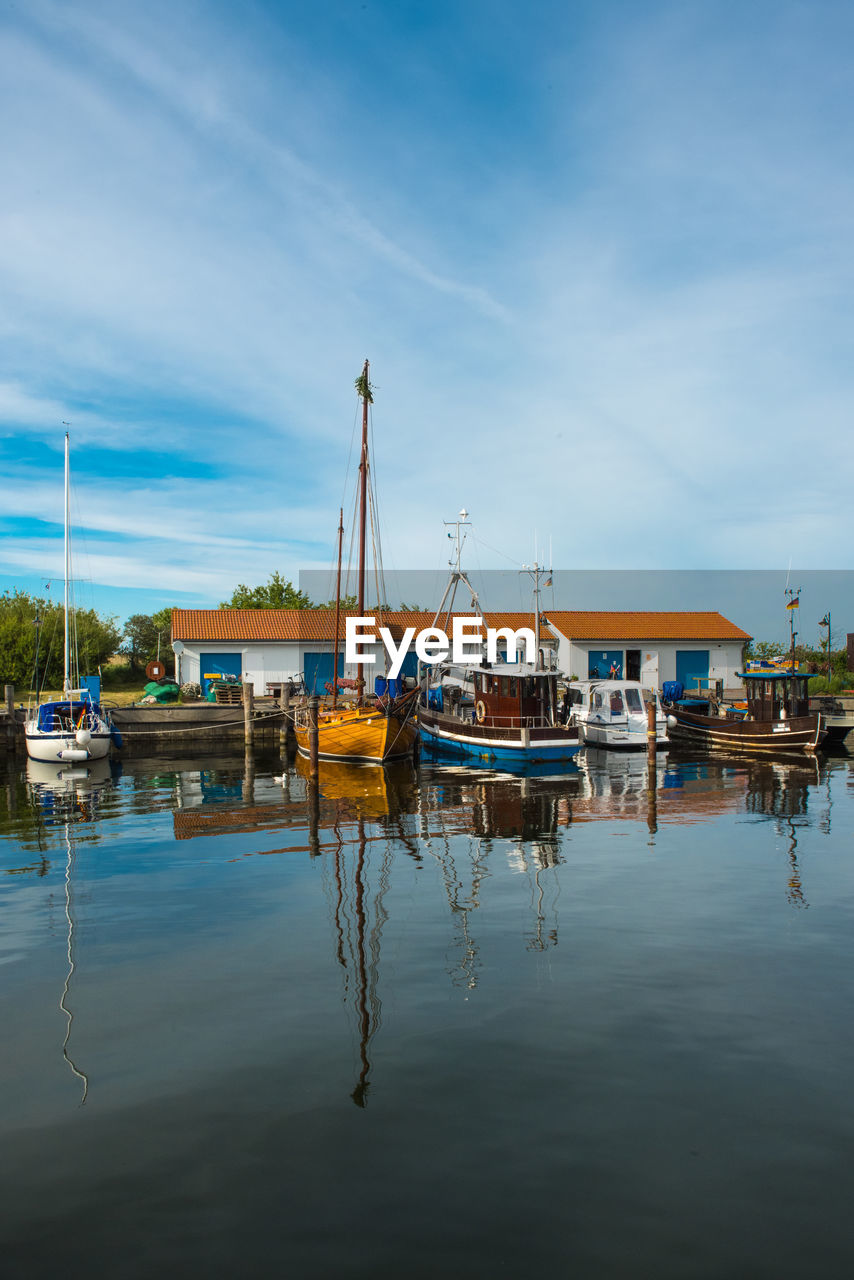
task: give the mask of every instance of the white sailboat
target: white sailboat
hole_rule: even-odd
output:
[[[108,714],[92,696],[89,689],[72,689],[71,674],[72,668],[69,617],[70,549],[69,498],[70,489],[69,436],[65,434],[65,492],[64,513],[65,517],[64,670],[63,693],[61,699],[43,702],[38,706],[35,716],[25,722],[25,737],[27,753],[30,759],[47,762],[79,762],[107,757],[115,733]]]

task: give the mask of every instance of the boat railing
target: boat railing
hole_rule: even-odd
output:
[[[39,717],[39,729],[43,732],[49,732],[74,733],[81,729],[94,730],[100,728],[100,720],[93,710],[88,708],[82,713],[70,713],[66,710],[62,711],[55,711],[46,715],[43,709]]]

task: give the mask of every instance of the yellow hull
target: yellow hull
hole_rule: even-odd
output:
[[[407,756],[412,752],[417,734],[417,727],[412,716],[409,720],[383,714],[372,708],[351,708],[332,711],[320,711],[318,719],[318,757],[325,760],[380,762]],[[306,756],[311,755],[307,712],[300,712],[295,725],[295,734],[299,751]]]

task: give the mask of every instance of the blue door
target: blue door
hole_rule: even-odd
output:
[[[212,681],[220,680],[224,675],[235,676],[239,681],[242,676],[242,653],[201,653],[200,658],[200,668],[202,691],[202,695],[206,696]]]
[[[331,686],[333,675],[333,655],[329,653],[305,653],[304,658],[304,676],[306,689],[309,694],[323,695],[326,691],[325,687],[328,682]],[[339,654],[339,676],[344,672],[343,655]]]
[[[704,682],[701,687],[707,687],[709,672],[709,651],[682,651],[676,650],[676,681],[682,684],[686,694],[697,691],[697,678]]]
[[[588,654],[588,679],[607,678],[611,672],[612,665],[615,669],[615,676],[621,679],[623,675],[623,650],[599,651],[590,650]]]

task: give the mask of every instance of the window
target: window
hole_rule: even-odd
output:
[[[619,715],[623,714],[624,708],[622,694],[618,689],[610,693],[610,710],[612,715]]]
[[[629,688],[625,690],[626,700],[628,707],[631,712],[643,712],[643,703],[638,690],[633,688]]]

